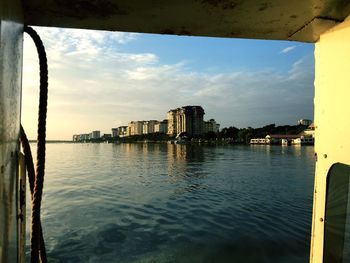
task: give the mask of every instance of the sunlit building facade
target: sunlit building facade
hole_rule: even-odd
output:
[[[167,134],[171,136],[173,136],[177,135],[176,124],[176,119],[177,109],[172,110],[168,111],[167,116],[168,125]]]
[[[119,137],[123,137],[127,136],[127,134],[128,126],[120,126],[117,128],[112,128],[112,137],[114,138]]]
[[[164,120],[162,121],[158,121],[155,125],[154,132],[157,133],[163,133],[167,134],[168,132],[168,120]]]
[[[127,136],[138,135],[144,134],[143,133],[143,127],[144,121],[131,121],[128,125],[128,127]]]
[[[167,118],[168,116],[168,134],[173,136],[182,133],[186,133],[190,136],[198,136],[203,134],[203,119],[205,112],[201,106],[185,106],[180,108],[179,108],[168,111]]]
[[[159,122],[156,120],[151,120],[147,121],[144,121],[143,124],[143,134],[147,134],[154,133],[155,131],[155,125]]]

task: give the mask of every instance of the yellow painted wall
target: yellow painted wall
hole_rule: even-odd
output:
[[[314,263],[318,263],[322,262],[323,254],[323,242],[324,224],[325,204],[326,178],[328,172],[332,164],[338,162],[350,165],[350,62],[350,16],[344,22],[336,26],[327,32],[321,35],[320,40],[316,43],[315,52],[315,138],[315,151],[317,155],[315,186],[312,236],[310,262]]]

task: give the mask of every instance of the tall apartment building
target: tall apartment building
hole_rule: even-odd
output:
[[[120,126],[117,128],[112,128],[112,137],[123,137],[127,136],[127,134],[128,126]]]
[[[119,133],[118,128],[113,128],[111,129],[112,133],[112,137],[114,138],[119,136]]]
[[[90,138],[93,139],[99,139],[101,137],[100,132],[101,131],[92,131],[91,135],[90,133]]]
[[[216,123],[217,122],[213,119],[208,120],[210,121],[204,121],[203,126],[203,133],[213,132],[217,133],[219,132],[220,124]]]
[[[172,136],[177,135],[176,124],[176,119],[177,109],[173,109],[173,110],[168,111],[167,115],[168,125],[167,133]]]
[[[201,106],[183,106],[183,107],[175,109],[168,111],[168,135],[176,135],[180,133],[185,132],[190,136],[197,136],[203,134],[203,117],[205,113]]]
[[[155,125],[154,132],[159,133],[163,133],[167,134],[168,132],[168,120],[162,120],[164,121],[157,122]]]
[[[157,122],[158,124],[158,121],[154,120],[150,120],[148,121],[144,121],[143,124],[143,134],[147,134],[154,133],[155,131],[155,126]]]
[[[123,137],[127,136],[127,134],[128,126],[119,126],[118,129],[119,137]]]
[[[128,125],[128,127],[127,136],[138,135],[144,134],[143,133],[143,125],[144,121],[131,121]]]

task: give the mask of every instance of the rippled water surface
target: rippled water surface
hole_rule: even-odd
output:
[[[212,146],[157,144],[48,144],[42,218],[49,262],[279,262],[308,262],[311,222],[314,167],[313,147],[247,146]]]

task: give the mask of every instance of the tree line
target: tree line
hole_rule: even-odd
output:
[[[228,127],[221,130],[218,134],[212,133],[208,133],[204,135],[205,139],[212,139],[227,140],[232,142],[241,143],[249,143],[251,138],[264,138],[268,135],[277,134],[291,135],[295,135],[300,133],[308,127],[304,125],[289,125],[277,126],[274,124],[270,124],[259,128],[254,128],[250,127],[246,128],[237,128],[233,126]]]
[[[212,142],[216,141],[217,142],[235,143],[248,144],[252,138],[264,138],[268,135],[277,134],[291,135],[295,135],[300,133],[307,128],[307,126],[301,125],[289,125],[277,126],[274,124],[270,124],[259,128],[254,128],[250,127],[246,128],[238,128],[234,126],[226,127],[222,129],[217,133],[213,132],[209,132],[197,137],[188,139],[195,141],[200,141],[202,140]],[[175,136],[170,136],[166,134],[162,133],[151,133],[149,134],[136,135],[125,137],[104,138],[94,139],[87,140],[90,142],[127,142],[138,142],[142,141],[157,142],[162,142],[170,140],[175,139]]]

